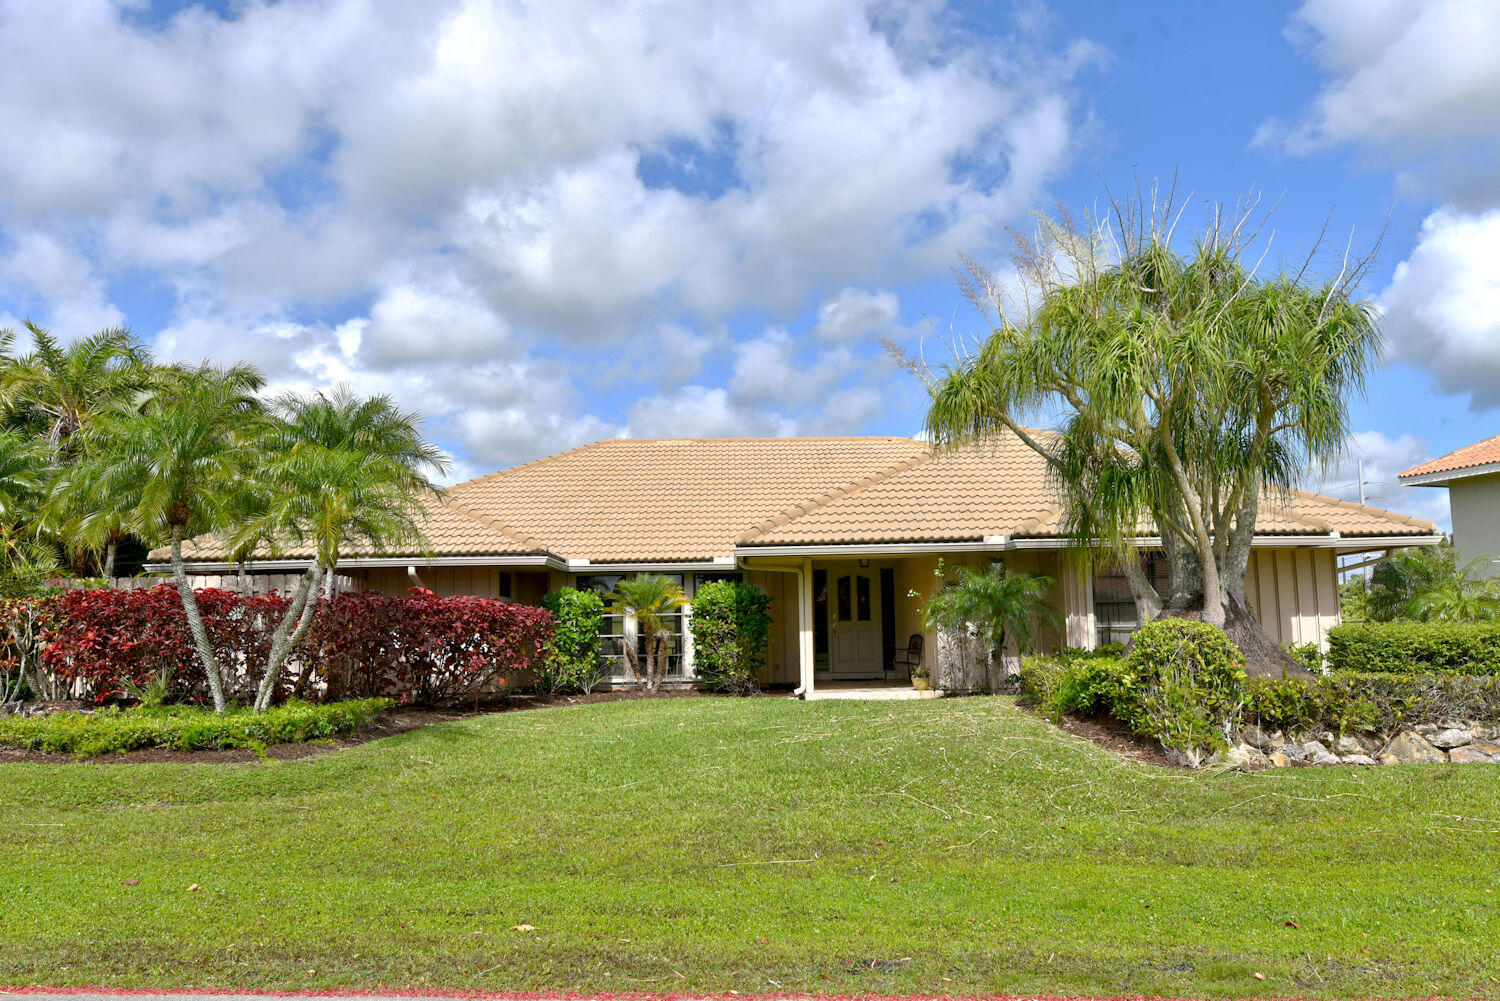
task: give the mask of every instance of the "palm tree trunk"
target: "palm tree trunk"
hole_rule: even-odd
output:
[[[299,582],[290,604],[273,634],[267,664],[257,694],[254,707],[257,712],[265,711],[269,706],[282,668],[291,651],[306,633],[317,605],[316,593],[321,575],[321,566],[315,561],[305,572]]]
[[[657,648],[654,634],[648,631],[645,638],[647,655],[646,670],[646,685],[648,693],[655,694],[658,688],[657,671]]]
[[[110,579],[114,578],[114,569],[118,544],[118,541],[113,537],[106,543],[103,571],[103,577]]]
[[[201,664],[204,668],[216,713],[223,715],[227,708],[219,665],[215,656],[193,591],[184,569],[181,546],[183,529],[182,524],[172,524],[171,529],[171,560],[174,577],[192,638]]]

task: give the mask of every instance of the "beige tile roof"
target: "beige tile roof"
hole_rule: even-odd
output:
[[[1405,478],[1458,470],[1478,466],[1500,463],[1500,435],[1496,435],[1452,452],[1412,468],[1400,474],[1400,478]]]
[[[1059,535],[1063,506],[1048,482],[1044,460],[1010,435],[935,454],[915,439],[888,437],[736,439],[610,439],[458,484],[427,504],[430,550],[438,556],[507,556],[541,554],[597,562],[703,561],[732,555],[736,546],[978,541],[989,535],[1047,537]],[[1258,526],[1261,534],[1425,535],[1435,531],[1429,522],[1297,491],[1283,499],[1267,498]],[[196,562],[226,561],[224,549],[211,536],[185,543],[184,556]],[[346,557],[419,554],[371,552],[358,546],[345,549]],[[281,558],[305,558],[312,554],[291,548]],[[151,559],[165,560],[165,550],[156,550]]]
[[[445,555],[524,555],[545,553],[546,549],[538,540],[508,529],[481,513],[473,511],[454,499],[429,496],[422,501],[425,512],[423,529],[432,552]],[[232,558],[218,537],[211,534],[184,541],[183,547],[184,559],[191,562],[225,562]],[[311,560],[315,552],[306,543],[282,547],[274,554],[264,549],[257,552],[255,559]],[[352,543],[343,549],[343,557],[376,556],[422,556],[413,548],[376,551],[367,544]],[[151,551],[149,560],[164,561],[169,558],[169,548],[164,547]]]
[[[925,453],[922,442],[900,437],[836,437],[828,438],[609,439],[451,487],[451,499],[510,528],[545,542],[549,550],[564,557],[602,562],[694,561],[731,556],[738,534],[809,497],[843,486]]]
[[[1060,534],[1063,510],[1060,497],[1050,483],[1044,460],[1012,434],[935,454],[924,453],[860,482],[797,504],[740,536],[742,546],[978,541],[986,536],[1049,537]],[[1257,526],[1258,534],[1317,535],[1426,535],[1436,531],[1430,522],[1296,490],[1282,497],[1267,496]]]

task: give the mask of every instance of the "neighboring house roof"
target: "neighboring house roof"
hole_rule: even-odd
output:
[[[909,460],[858,483],[802,502],[740,536],[741,547],[981,541],[987,537],[1046,538],[1062,534],[1063,505],[1049,477],[1045,460],[1011,433],[993,439]],[[1302,491],[1266,494],[1257,521],[1257,535],[1424,536],[1436,531],[1431,522]],[[1141,534],[1155,534],[1146,525]]]
[[[540,556],[599,564],[709,561],[733,557],[737,547],[904,543],[963,543],[1003,535],[1022,540],[1059,537],[1063,510],[1042,458],[1011,434],[937,453],[915,439],[893,437],[674,439],[609,439],[458,484],[427,504],[430,552],[436,557]],[[1257,534],[1298,536],[1423,536],[1436,531],[1430,522],[1299,491],[1265,499]],[[223,562],[230,558],[211,536],[185,544],[184,554],[191,562]],[[376,553],[346,546],[347,558],[420,554]],[[278,555],[288,560],[311,554],[293,548]]]
[[[1466,476],[1478,475],[1489,472],[1500,472],[1500,435],[1496,435],[1426,462],[1399,474],[1399,479],[1416,481],[1420,484],[1436,485]]]

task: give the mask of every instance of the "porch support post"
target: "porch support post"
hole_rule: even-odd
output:
[[[797,573],[798,589],[799,664],[801,688],[804,699],[812,698],[814,690],[814,676],[815,662],[813,623],[812,558],[804,558]]]

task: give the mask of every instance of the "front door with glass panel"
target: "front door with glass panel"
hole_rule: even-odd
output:
[[[878,571],[869,569],[829,571],[832,578],[831,613],[832,643],[831,672],[834,677],[868,678],[882,676],[883,670],[882,615]]]

